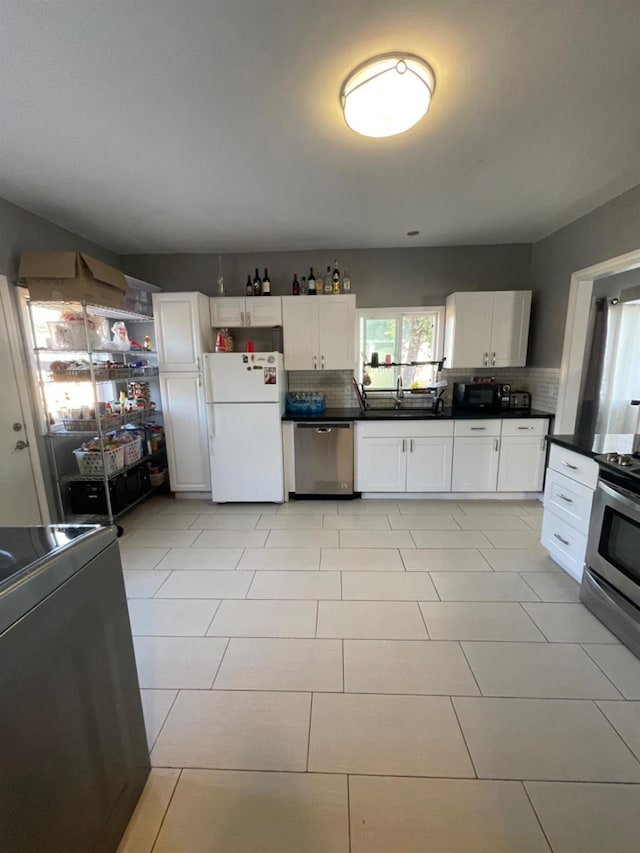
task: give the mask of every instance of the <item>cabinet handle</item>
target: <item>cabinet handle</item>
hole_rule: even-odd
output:
[[[321,369],[324,370],[325,368],[325,359],[323,354],[321,357]]]
[[[578,466],[576,466],[568,462],[564,461],[562,461],[562,464],[572,470],[578,470]]]
[[[200,357],[197,357],[196,362],[197,366],[197,370],[200,371],[201,369],[201,361]]]
[[[568,503],[573,503],[573,499],[570,498],[560,493],[558,493],[558,497],[562,500]]]
[[[406,451],[406,439],[403,439],[402,444],[402,452],[405,453]]]
[[[560,541],[563,545],[569,546],[570,542],[562,537],[557,533],[553,533],[554,537]]]
[[[317,356],[315,356],[313,357],[314,365],[314,370],[316,370],[318,369],[317,360]]]
[[[518,426],[520,427],[516,427],[520,430],[531,430],[534,428],[531,426]]]
[[[543,453],[546,449],[547,442],[547,438],[545,437],[544,436],[541,440],[540,449]]]
[[[414,449],[415,443],[413,437],[411,440],[410,438],[410,452],[414,453]]]
[[[498,452],[499,448],[499,441],[496,437],[496,439],[494,439],[494,451],[497,452]]]
[[[245,312],[243,311],[242,310],[240,314],[241,318],[241,326],[244,326],[245,324]]]
[[[483,353],[483,366],[488,366],[488,352],[484,352],[486,353]]]
[[[496,362],[496,355],[495,351],[492,355],[492,366],[495,366]]]
[[[246,314],[247,320],[247,326],[251,326],[251,315],[249,311],[248,310]]]
[[[481,431],[486,430],[486,427],[471,427],[470,430],[473,431]]]

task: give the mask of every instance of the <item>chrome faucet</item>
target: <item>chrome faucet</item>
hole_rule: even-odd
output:
[[[403,397],[404,397],[403,384],[401,375],[398,375],[396,386],[395,408],[396,409],[400,408]]]

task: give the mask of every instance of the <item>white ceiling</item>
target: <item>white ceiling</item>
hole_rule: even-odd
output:
[[[188,252],[380,247],[533,241],[640,182],[640,2],[625,0],[190,0],[0,0],[0,195],[119,252]],[[438,85],[428,118],[404,136],[376,140],[358,137],[344,125],[338,99],[341,82],[366,57],[399,48],[421,55],[434,67]],[[421,231],[416,239],[405,236],[411,228]]]

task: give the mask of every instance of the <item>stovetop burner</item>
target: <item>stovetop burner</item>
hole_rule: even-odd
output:
[[[640,454],[636,453],[626,454],[614,452],[596,456],[595,460],[600,466],[601,476],[605,478],[617,475],[619,479],[625,480],[633,491],[640,491]]]

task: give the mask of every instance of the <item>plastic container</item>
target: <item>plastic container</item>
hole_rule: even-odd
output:
[[[120,447],[112,450],[108,450],[103,452],[95,451],[87,451],[79,449],[73,451],[78,467],[80,474],[84,476],[97,476],[105,474],[109,476],[115,473],[124,467],[124,448]]]
[[[143,452],[143,443],[141,437],[137,437],[129,442],[123,443],[122,447],[124,452],[124,464],[125,466],[133,464],[137,462],[142,458]]]
[[[164,469],[157,473],[150,473],[149,477],[151,485],[153,488],[160,486],[165,482],[166,478],[166,470]]]

